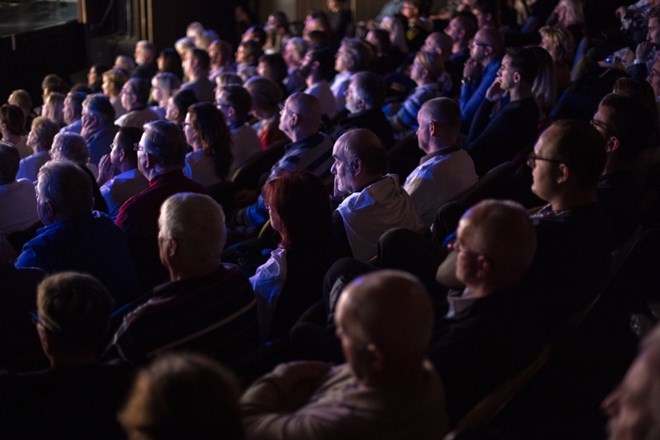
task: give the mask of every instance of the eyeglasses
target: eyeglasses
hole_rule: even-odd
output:
[[[602,121],[597,120],[595,119],[591,119],[590,121],[591,125],[598,129],[600,128],[601,129],[608,132],[612,131],[609,125]]]
[[[136,144],[133,144],[133,151],[140,152],[138,151],[142,151],[146,152],[146,148],[138,143],[134,143]]]
[[[476,46],[481,47],[488,47],[491,45],[486,43],[485,43],[474,40],[471,40],[468,44],[469,47],[472,48]]]
[[[527,164],[530,168],[534,168],[536,164],[536,161],[544,161],[552,163],[564,163],[566,162],[560,160],[547,158],[540,157],[536,155],[532,151],[527,157]]]

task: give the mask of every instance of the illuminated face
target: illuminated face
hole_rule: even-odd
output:
[[[349,70],[350,66],[349,62],[346,48],[342,45],[338,50],[336,54],[335,63],[335,70],[339,72],[345,72]]]
[[[648,29],[647,40],[652,43],[656,46],[660,46],[660,21],[656,18],[650,18],[648,21]]]
[[[185,119],[183,126],[183,130],[186,138],[187,143],[191,146],[196,145],[197,141],[197,135],[192,125],[191,121],[191,117],[190,113],[187,113]]]
[[[101,88],[104,95],[108,97],[112,97],[117,96],[115,83],[111,81],[106,77],[103,78],[103,79]]]
[[[63,117],[66,124],[70,124],[74,122],[75,115],[75,111],[74,111],[72,99],[68,96],[67,96],[64,101],[63,106]]]
[[[471,44],[470,49],[470,57],[480,63],[484,61],[488,57],[490,53],[489,51],[490,45],[487,40],[485,32],[480,30],[476,34]]]
[[[355,181],[355,164],[350,162],[344,143],[340,138],[335,144],[333,150],[334,163],[331,168],[331,172],[335,177],[335,184],[338,190],[339,191],[345,194],[351,194],[357,190],[357,185]]]
[[[454,246],[457,253],[456,264],[456,278],[464,284],[468,286],[479,281],[479,267],[478,260],[479,254],[471,247],[473,246],[471,234],[474,228],[468,214],[461,219],[457,231],[457,237]]]
[[[167,102],[166,108],[165,119],[172,122],[179,123],[179,111],[176,105],[174,104],[173,97],[170,97]]]
[[[428,154],[431,135],[431,125],[432,123],[430,119],[427,115],[425,111],[420,110],[417,116],[418,128],[416,132],[418,138],[418,142],[419,148]]]
[[[512,89],[515,85],[514,72],[511,66],[511,58],[509,55],[505,55],[502,60],[501,66],[497,73],[497,78],[499,79],[502,90],[508,90]]]
[[[151,92],[152,96],[155,101],[159,103],[165,100],[169,97],[167,93],[164,88],[162,88],[160,84],[156,79],[157,78],[153,78],[151,82],[152,87]]]
[[[544,131],[538,140],[534,148],[534,155],[538,158],[531,162],[533,181],[531,191],[544,201],[549,201],[557,191],[557,184],[555,180],[556,171],[559,164],[553,161],[555,158],[555,147],[554,143],[557,128],[551,127]]]
[[[445,29],[445,33],[450,36],[453,42],[455,43],[460,41],[462,37],[461,34],[461,27],[460,22],[456,17],[450,20],[448,25]]]
[[[132,111],[133,104],[135,101],[135,95],[133,91],[131,81],[129,81],[122,87],[121,94],[121,101],[122,107],[128,111]]]
[[[363,110],[361,103],[356,94],[356,87],[353,80],[351,81],[348,86],[345,93],[346,103],[346,109],[351,113],[357,113]]]

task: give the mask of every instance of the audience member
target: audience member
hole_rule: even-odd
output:
[[[301,64],[300,71],[306,82],[307,86],[304,93],[317,97],[321,104],[322,114],[331,119],[335,116],[337,110],[334,96],[330,88],[329,81],[334,77],[334,56],[331,50],[325,47],[312,47],[307,52]]]
[[[149,181],[149,187],[126,201],[119,210],[115,223],[124,231],[132,257],[135,263],[142,290],[150,289],[167,278],[167,272],[160,262],[158,246],[158,232],[157,221],[161,205],[169,196],[181,192],[194,192],[206,194],[207,190],[204,186],[188,179],[183,174],[187,144],[183,132],[176,124],[168,121],[155,121],[145,125],[145,131],[139,143],[136,147],[138,155],[138,169]]]
[[[199,102],[214,102],[214,82],[209,79],[210,61],[208,53],[204,50],[195,48],[190,50],[188,57],[183,60],[183,65],[184,73],[189,80],[181,86],[181,90],[192,90],[195,94]]]
[[[100,191],[108,207],[108,215],[114,220],[117,216],[123,203],[133,196],[147,188],[148,182],[137,166],[137,153],[133,147],[138,144],[143,133],[142,129],[134,127],[121,127],[118,131],[111,146],[110,153],[102,157],[99,166],[99,175],[96,182],[100,185]]]
[[[403,186],[410,197],[411,202],[417,214],[425,225],[429,226],[433,221],[439,208],[444,204],[477,183],[478,177],[475,171],[473,162],[468,153],[461,148],[459,139],[460,125],[460,109],[456,103],[448,98],[435,98],[424,103],[417,116],[419,127],[417,131],[417,136],[419,147],[425,154],[417,168],[410,173]]]
[[[169,281],[153,289],[148,295],[148,299],[128,314],[114,336],[110,349],[124,359],[137,364],[162,352],[180,349],[205,352],[225,361],[233,360],[257,346],[258,336],[256,302],[249,281],[235,265],[221,263],[220,258],[226,239],[225,218],[221,207],[208,196],[192,193],[180,193],[170,196],[162,205],[158,222],[158,244],[160,259],[169,272]]]
[[[286,43],[282,55],[287,65],[288,75],[285,81],[285,86],[289,95],[297,92],[301,92],[306,88],[305,79],[301,73],[300,68],[302,65],[302,61],[307,51],[307,42],[303,39],[299,37],[291,37]]]
[[[101,94],[93,94],[88,96],[83,102],[83,106],[81,116],[82,126],[80,135],[85,139],[89,152],[90,162],[95,165],[98,165],[102,156],[107,155],[110,151],[110,146],[118,128],[114,125],[115,117],[115,113],[112,105],[109,99],[105,96]]]
[[[54,92],[48,94],[45,98],[44,103],[42,110],[41,115],[47,117],[55,122],[62,128],[66,125],[63,112],[64,103],[66,96],[65,94]]]
[[[184,131],[188,144],[194,150],[186,155],[184,173],[190,179],[208,187],[216,183],[226,181],[233,161],[232,148],[232,137],[222,112],[211,103],[196,103],[189,108],[184,127]]]
[[[209,79],[214,81],[217,76],[223,73],[234,73],[236,69],[232,62],[233,54],[233,50],[231,44],[226,41],[217,39],[213,41],[209,47],[208,51],[210,63]]]
[[[28,373],[0,375],[0,389],[4,397],[0,403],[0,436],[10,438],[84,438],[115,439],[122,434],[115,415],[120,407],[130,384],[131,372],[125,366],[97,364],[96,357],[108,327],[113,301],[107,289],[93,277],[82,273],[64,272],[47,277],[39,286],[36,295],[37,310],[34,319],[43,351],[50,362],[50,369]]]
[[[24,179],[17,179],[17,173],[19,169],[19,155],[17,150],[3,141],[0,141],[0,204],[3,208],[0,212],[0,236],[7,236],[12,233],[26,230],[39,223],[39,217],[37,211],[37,202],[35,190],[32,181]]]
[[[521,280],[533,262],[536,246],[536,236],[533,224],[523,207],[513,202],[488,200],[479,203],[466,212],[461,219],[453,247],[456,254],[455,277],[467,287],[462,291],[450,292],[447,298],[449,309],[447,315],[437,321],[429,356],[446,384],[449,419],[455,423],[484,396],[505,380],[524,368],[541,348],[542,339],[535,326],[535,317],[526,299],[528,292],[521,288]]]
[[[176,124],[182,128],[184,123],[185,117],[190,106],[198,102],[197,98],[192,90],[180,90],[173,96],[168,99],[165,116],[165,119]]]
[[[137,77],[133,77],[126,82],[122,88],[121,93],[121,99],[122,105],[127,112],[115,120],[115,125],[122,127],[133,127],[142,128],[144,124],[161,118],[158,113],[148,106],[150,90],[150,82]]]
[[[346,92],[350,83],[350,79],[355,73],[366,70],[372,63],[374,59],[373,51],[365,42],[357,38],[344,38],[335,56],[335,62],[334,67],[337,72],[331,85],[331,89],[335,99],[336,107],[336,112],[340,112],[344,110],[346,105]]]
[[[268,79],[274,82],[280,89],[283,95],[288,95],[284,82],[288,73],[287,66],[281,54],[277,53],[273,54],[265,54],[260,57],[257,67],[257,75]]]
[[[145,80],[149,82],[155,76],[158,71],[158,67],[156,61],[157,54],[155,45],[151,42],[147,40],[140,40],[135,45],[134,56],[137,66],[132,76],[138,78]]]
[[[306,437],[329,438],[400,439],[441,439],[448,430],[442,384],[433,370],[424,360],[430,338],[433,317],[431,304],[424,289],[416,279],[402,272],[384,271],[364,276],[351,283],[340,297],[336,319],[337,331],[347,363],[339,366],[316,362],[296,362],[282,365],[253,384],[244,394],[241,401],[247,438],[301,438]]]
[[[236,71],[243,81],[246,81],[250,78],[257,75],[257,67],[259,58],[261,55],[261,46],[256,41],[250,40],[242,41],[238,46],[235,56],[237,66]]]
[[[330,135],[335,141],[343,133],[354,128],[367,128],[377,135],[386,149],[390,149],[394,144],[394,136],[392,128],[381,108],[385,102],[385,83],[381,75],[369,72],[357,72],[351,78],[345,93],[346,109],[350,113],[345,117],[340,119]]]
[[[251,126],[257,133],[262,149],[265,149],[276,143],[289,141],[285,133],[279,129],[280,115],[280,110],[279,106],[283,96],[282,89],[268,78],[254,77],[248,80],[245,84],[245,89],[250,93],[253,103],[251,112],[259,121]]]
[[[172,72],[158,72],[151,80],[151,97],[157,104],[151,108],[160,116],[160,119],[164,119],[166,114],[166,109],[169,98],[173,96],[178,91],[181,86],[180,80]]]
[[[230,169],[232,173],[243,165],[255,154],[261,150],[261,144],[256,132],[247,122],[248,117],[252,107],[252,99],[250,94],[243,86],[231,86],[225,88],[221,93],[218,102],[218,106],[224,115],[231,131],[231,149],[233,160]]]
[[[124,69],[113,68],[103,73],[102,92],[110,101],[114,110],[115,118],[118,118],[127,112],[122,105],[121,92],[125,83],[129,79],[129,75]]]
[[[81,118],[82,114],[82,106],[87,94],[83,92],[69,92],[64,100],[62,113],[65,125],[61,130],[63,132],[71,132],[75,134],[80,134],[82,129],[82,122]]]
[[[17,106],[9,104],[5,104],[0,107],[0,134],[2,134],[2,140],[6,143],[17,149],[21,159],[33,154],[30,148],[27,144],[27,138],[24,131],[25,119],[23,111]]]
[[[257,298],[261,335],[263,340],[286,339],[292,326],[309,307],[321,299],[322,284],[325,273],[336,258],[336,254],[332,237],[332,211],[328,192],[320,179],[308,172],[285,172],[265,183],[263,190],[264,199],[268,209],[271,227],[280,234],[281,240],[278,248],[271,252],[270,257],[256,272],[250,279]]]
[[[538,64],[532,48],[509,51],[503,58],[495,79],[486,92],[485,98],[481,104],[473,120],[466,149],[473,159],[477,173],[482,175],[501,163],[511,160],[525,149],[531,147],[537,138],[537,127],[539,120],[539,110],[532,92],[532,86],[538,72]],[[496,103],[506,95],[509,99],[509,103],[493,116],[490,116]]]
[[[90,178],[79,166],[67,161],[50,161],[40,169],[37,187],[37,208],[40,220],[45,226],[37,231],[37,236],[26,243],[16,263],[16,267],[37,267],[49,273],[72,270],[88,273],[98,278],[111,292],[119,304],[133,294],[136,273],[124,238],[120,230],[112,224],[111,220],[103,214],[92,210],[93,205],[92,188]]]
[[[18,106],[23,111],[25,119],[25,129],[28,129],[31,125],[32,121],[36,115],[32,107],[33,103],[32,99],[29,93],[22,89],[19,89],[12,91],[7,100],[7,104]]]
[[[103,79],[103,73],[109,69],[105,66],[100,64],[95,64],[90,67],[87,73],[87,85],[90,89],[92,93],[102,93],[102,88],[101,90]]]
[[[139,372],[131,390],[127,401],[118,416],[119,421],[127,436],[132,439],[157,440],[192,438],[199,440],[243,440],[240,409],[238,404],[239,392],[236,381],[228,371],[215,361],[196,354],[168,354],[160,357]]]
[[[499,30],[492,28],[483,28],[478,30],[470,44],[470,57],[465,63],[463,74],[463,81],[459,101],[462,114],[462,132],[467,133],[478,110],[485,98],[487,91],[497,76],[500,67],[502,54],[504,49],[504,42]]]
[[[387,160],[385,151],[378,137],[368,129],[353,129],[342,135],[335,143],[333,150],[334,163],[331,170],[335,177],[334,186],[334,194],[335,198],[346,197],[339,205],[334,215],[335,228],[343,233],[339,250],[350,247],[353,258],[367,261],[376,255],[376,245],[381,235],[392,227],[400,227],[421,232],[423,225],[416,213],[408,195],[400,185],[396,175],[386,174]]]
[[[21,159],[17,176],[17,179],[26,179],[32,182],[36,182],[39,169],[50,159],[50,151],[54,137],[58,133],[59,127],[54,121],[44,117],[37,117],[32,121],[32,126],[27,139],[27,145],[35,152],[31,155]]]
[[[157,64],[159,72],[169,72],[174,74],[180,81],[183,77],[182,61],[181,58],[177,52],[174,48],[169,47],[162,50],[159,55],[157,59]]]

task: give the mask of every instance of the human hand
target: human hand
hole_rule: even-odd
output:
[[[482,71],[483,69],[480,63],[475,60],[471,58],[466,61],[464,65],[463,78],[467,80],[475,81],[480,79],[482,75]]]
[[[501,87],[501,82],[500,78],[496,78],[486,92],[485,96],[489,101],[494,102],[500,100],[504,96],[505,92]]]
[[[635,55],[636,59],[647,60],[648,60],[651,54],[653,48],[653,44],[647,41],[642,41],[644,42],[639,43],[636,49]]]
[[[627,7],[623,6],[619,6],[615,11],[615,16],[620,20],[624,18],[626,16],[627,12]]]
[[[111,179],[114,176],[115,168],[112,163],[109,154],[105,154],[101,159],[99,163],[99,173],[97,179],[97,185],[101,186]]]

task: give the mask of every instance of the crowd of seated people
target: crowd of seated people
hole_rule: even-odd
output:
[[[656,275],[628,267],[657,267],[660,254],[643,240],[660,228],[660,6],[656,0],[538,0],[530,6],[492,0],[450,0],[435,10],[428,0],[389,0],[375,19],[356,24],[347,1],[327,0],[327,11],[313,10],[298,24],[276,10],[262,26],[245,18],[237,46],[195,21],[171,47],[161,48],[146,40],[136,42],[134,55],[119,54],[112,67],[91,66],[85,83],[70,86],[54,73],[43,78],[41,98],[15,89],[0,108],[0,329],[0,433],[16,439],[51,434],[56,438],[316,438],[441,439],[453,429],[462,429],[473,408],[522,373],[547,351],[550,357],[520,405],[501,415],[497,438],[558,438],[603,436],[608,415],[610,438],[656,438],[660,430],[657,401],[658,330],[646,338],[636,359],[637,334],[621,325],[633,311],[652,321],[660,293]],[[561,406],[572,396],[585,407],[571,414]]]

